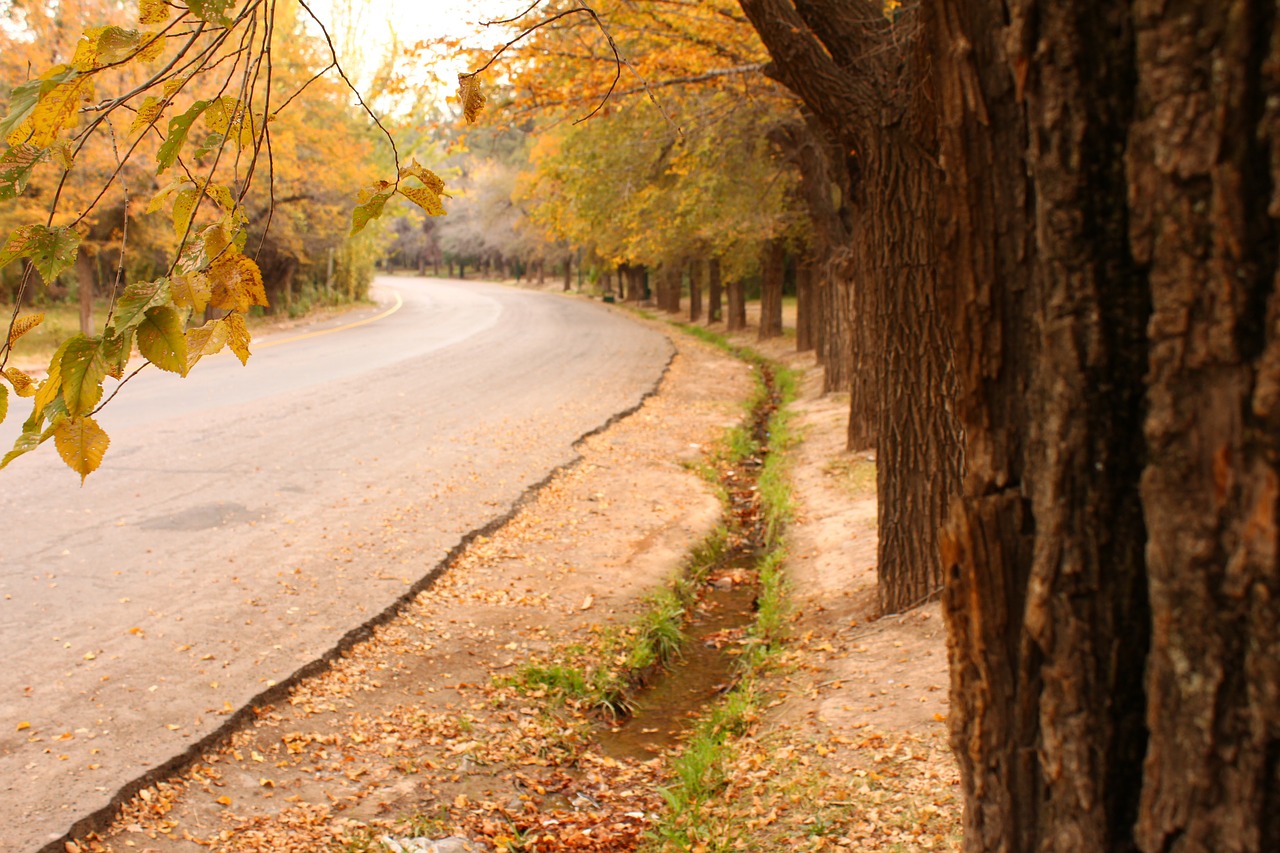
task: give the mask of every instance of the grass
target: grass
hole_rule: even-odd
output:
[[[502,683],[528,693],[544,692],[551,697],[609,719],[625,716],[631,712],[629,696],[654,668],[666,667],[679,658],[685,641],[684,624],[688,610],[693,604],[710,568],[718,562],[727,547],[727,530],[718,526],[690,552],[677,576],[666,586],[649,596],[641,613],[624,628],[599,629],[594,643],[569,645],[556,650],[551,661],[529,663],[519,668],[514,676],[501,679]]]

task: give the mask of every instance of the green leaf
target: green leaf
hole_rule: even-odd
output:
[[[71,416],[75,417],[90,413],[101,398],[103,392],[102,383],[106,374],[107,366],[100,338],[89,338],[81,334],[70,338],[60,361],[60,366],[63,379],[62,392],[64,401]]]
[[[372,220],[380,217],[387,200],[391,198],[393,191],[385,191],[374,194],[354,209],[352,219],[352,228],[350,232],[350,236],[357,234]]]
[[[157,174],[161,174],[175,163],[186,140],[195,119],[199,117],[210,104],[206,99],[195,102],[185,113],[170,119],[168,133],[157,154],[158,167]]]
[[[74,263],[81,238],[79,233],[68,227],[51,227],[39,225],[26,225],[14,230],[5,246],[0,252],[0,268],[21,257],[28,257],[47,284],[51,284],[58,275]]]
[[[66,418],[58,422],[54,428],[55,444],[60,455],[67,465],[81,475],[82,483],[87,476],[98,468],[110,443],[108,435],[91,417]]]
[[[16,440],[12,450],[7,453],[0,462],[0,469],[4,468],[18,457],[35,449],[52,435],[52,429],[42,434],[37,423],[33,431],[26,428],[32,424],[29,419],[23,431]]]
[[[118,301],[112,317],[111,328],[118,334],[133,328],[143,321],[147,310],[154,307],[173,304],[168,278],[161,278],[151,282],[136,282],[127,286]]]
[[[21,194],[25,189],[34,167],[44,160],[48,153],[47,149],[43,149],[29,143],[22,143],[7,150],[0,157],[0,200],[11,199]]]
[[[158,306],[146,309],[144,320],[137,327],[138,346],[142,355],[161,369],[185,376],[187,369],[187,348],[182,319],[177,310],[170,306]]]
[[[48,76],[23,83],[12,88],[8,100],[9,112],[4,119],[0,121],[0,139],[6,138],[28,118],[38,105],[41,97],[54,89],[59,85],[75,78],[79,73],[73,68],[64,65],[61,70]]]
[[[114,334],[113,330],[109,330],[102,344],[102,356],[107,375],[111,376],[117,380],[122,379],[132,352],[132,343],[135,332],[131,329],[121,334]]]
[[[194,15],[202,20],[228,27],[233,22],[226,14],[227,9],[233,7],[236,0],[186,0],[187,7]]]

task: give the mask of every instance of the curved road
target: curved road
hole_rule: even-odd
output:
[[[0,472],[0,638],[7,662],[0,669],[0,850],[33,851],[63,835],[75,821],[107,805],[120,787],[186,750],[261,692],[331,650],[341,637],[381,613],[429,573],[467,533],[506,513],[528,488],[574,457],[574,441],[639,403],[660,377],[672,351],[665,338],[595,304],[477,283],[381,279],[398,297],[362,324],[257,342],[247,368],[228,353],[204,360],[187,379],[145,370],[99,416],[113,441],[102,467],[82,487],[48,445]],[[20,414],[0,428],[0,443],[8,448]]]

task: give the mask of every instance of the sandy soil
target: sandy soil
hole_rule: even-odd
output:
[[[489,537],[477,540],[435,585],[322,676],[305,683],[280,707],[258,709],[256,723],[173,779],[130,795],[113,827],[69,841],[68,851],[246,851],[381,850],[379,836],[446,835],[462,826],[485,829],[486,849],[632,850],[661,803],[657,790],[665,782],[663,761],[617,762],[592,751],[588,730],[546,713],[538,698],[495,687],[495,679],[570,642],[587,642],[609,625],[624,625],[719,520],[719,502],[691,467],[740,416],[751,382],[749,369],[713,348],[673,332],[678,352],[658,392],[638,412],[581,444],[582,459],[529,499],[512,521]],[[955,768],[946,746],[947,678],[943,627],[935,606],[876,620],[874,460],[844,451],[844,397],[820,394],[820,371],[785,338],[761,345],[745,336],[741,341],[806,372],[796,422],[802,435],[791,470],[798,515],[788,534],[792,640],[763,686],[770,706],[741,744],[724,798],[737,849],[958,850],[959,811]],[[540,816],[544,842],[500,823],[521,811]]]

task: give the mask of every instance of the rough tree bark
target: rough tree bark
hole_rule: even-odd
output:
[[[952,732],[966,791],[966,849],[1013,851],[1265,852],[1280,849],[1280,564],[1277,542],[1280,441],[1280,289],[1277,285],[1277,68],[1276,7],[1250,0],[1172,5],[1138,0],[1085,10],[1067,0],[946,0],[931,7],[925,45],[935,57],[944,140],[947,279],[957,283],[958,412],[966,430],[968,473],[943,537],[953,689]]]
[[[917,15],[914,7],[904,9],[896,22],[885,17],[881,3],[865,0],[740,0],[741,6],[774,58],[769,71],[800,97],[846,153],[844,167],[851,178],[854,234],[841,261],[848,264],[860,308],[852,325],[851,356],[869,361],[872,371],[858,370],[855,381],[872,383],[851,395],[851,421],[871,422],[878,453],[879,537],[878,574],[882,607],[891,610],[907,607],[942,589],[942,577],[935,540],[960,470],[959,437],[948,400],[952,390],[951,346],[945,306],[938,305],[937,259],[932,230],[936,166],[933,109],[926,79],[916,73],[934,60],[914,50]]]
[[[758,330],[758,340],[781,336],[783,330],[782,323],[782,294],[784,281],[785,247],[782,241],[777,238],[766,240],[762,248],[761,259],[762,273],[760,318]]]

